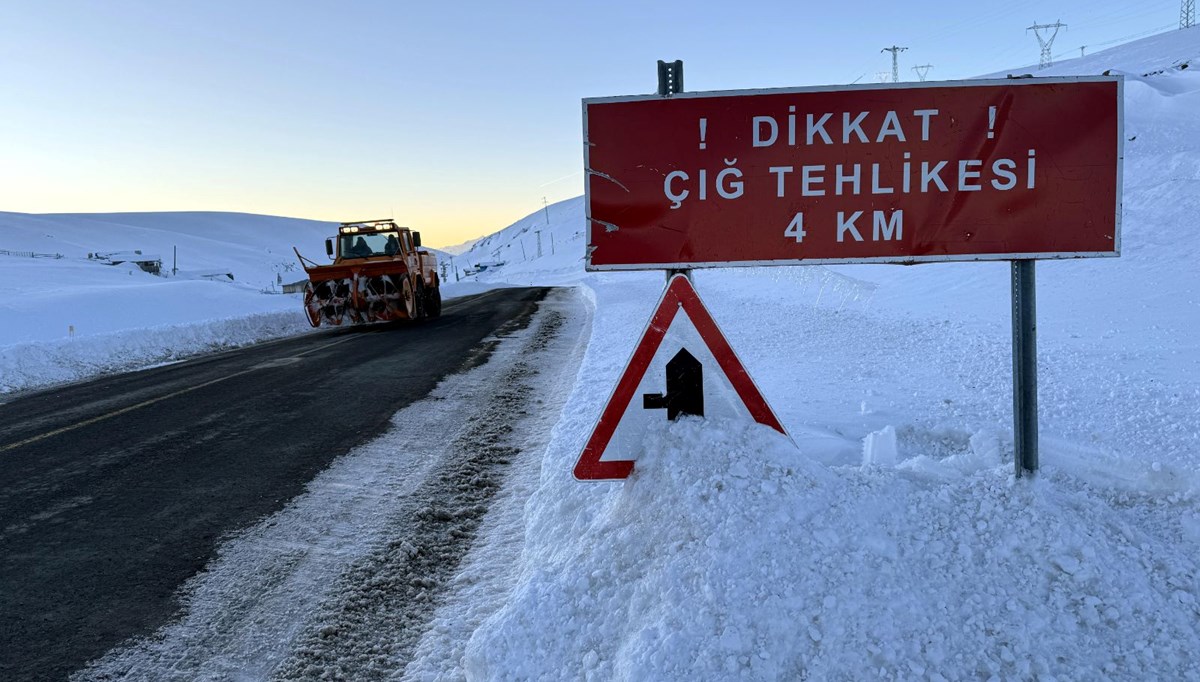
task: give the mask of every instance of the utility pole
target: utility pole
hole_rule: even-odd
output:
[[[537,258],[541,259],[542,255],[542,249],[541,230],[535,230],[536,241],[537,247]]]
[[[545,218],[547,227],[549,225],[548,204],[546,197],[544,195],[543,199],[544,209]]]
[[[881,52],[892,52],[892,82],[897,83],[899,82],[898,71],[898,55],[899,53],[908,49],[907,47],[901,47],[894,45],[888,48],[883,48]]]
[[[1081,58],[1085,56],[1085,50],[1086,46],[1080,46],[1080,56]]]
[[[876,81],[880,83],[890,82],[890,75],[885,71],[876,72]]]
[[[911,68],[917,73],[920,82],[926,81],[927,74],[934,66],[927,64],[925,65],[919,65]]]
[[[1031,30],[1034,31],[1040,45],[1041,49],[1039,64],[1039,69],[1043,69],[1052,65],[1052,55],[1051,48],[1054,40],[1059,30],[1068,26],[1056,20],[1054,24],[1036,24],[1027,28],[1027,32]],[[1049,37],[1045,38],[1042,33],[1043,29],[1049,33]],[[1054,32],[1049,32],[1051,28]]]
[[[1195,0],[1181,0],[1180,21],[1180,28],[1183,29],[1195,26],[1196,20],[1196,13]]]

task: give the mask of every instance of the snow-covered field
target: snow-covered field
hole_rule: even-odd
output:
[[[547,284],[577,286],[574,325],[590,330],[585,347],[558,353],[580,369],[541,388],[563,405],[556,423],[535,439],[538,459],[518,464],[481,527],[481,535],[402,675],[406,679],[943,679],[1200,679],[1200,395],[1200,83],[1200,28],[1157,36],[1058,65],[1045,74],[1097,73],[1114,68],[1127,73],[1122,258],[1038,264],[1041,472],[1033,481],[1013,479],[1008,268],[1002,263],[742,269],[696,272],[697,288],[796,444],[763,427],[715,421],[665,423],[648,437],[632,478],[622,483],[580,483],[571,470],[663,287],[661,273],[585,274],[583,200],[562,201],[482,240],[453,259],[459,270],[490,267],[456,284],[462,291],[508,285]],[[196,625],[115,656],[121,666],[180,660],[218,678],[274,632],[253,618],[311,618],[300,600],[241,621],[233,643]],[[348,569],[341,538],[309,538],[255,548],[266,526],[251,531],[223,555],[257,565],[249,554],[311,544],[320,559],[300,573],[307,585],[326,585]],[[334,476],[338,496],[354,485],[376,516],[400,501],[368,495],[378,479]],[[287,513],[320,508],[330,486],[319,481]],[[201,663],[173,648],[182,640],[223,647]],[[392,633],[384,626],[361,643],[363,653],[391,650]],[[380,453],[368,448],[339,462],[343,474]],[[106,310],[131,327],[152,326],[123,315],[134,299]],[[201,578],[190,594],[217,594],[228,586]],[[263,296],[279,309],[241,311],[282,315],[295,299]],[[11,287],[16,269],[0,255],[0,287]],[[298,246],[319,254],[324,226]],[[47,250],[31,236],[21,249]],[[0,347],[0,391],[7,375]],[[285,584],[266,599],[290,594]]]
[[[0,394],[178,359],[187,355],[299,333],[308,328],[296,297],[262,293],[304,277],[290,248],[294,245],[312,254],[323,253],[323,239],[336,229],[328,223],[263,216],[210,213],[155,213],[51,215],[0,213],[0,249],[17,255],[0,254]],[[169,273],[177,248],[179,275],[160,278],[129,264],[112,266],[87,257],[91,254],[140,250],[145,257],[158,256]],[[202,278],[201,273],[231,273],[235,280],[215,281]],[[60,258],[20,255],[32,252]]]

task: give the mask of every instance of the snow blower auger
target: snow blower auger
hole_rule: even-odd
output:
[[[335,261],[329,265],[319,265],[294,250],[310,279],[304,289],[304,307],[312,327],[323,324],[340,325],[345,321],[355,324],[406,319],[416,320],[441,316],[441,300],[436,255],[421,249],[420,233],[397,225],[392,219],[341,223],[336,238],[326,239],[326,254]]]

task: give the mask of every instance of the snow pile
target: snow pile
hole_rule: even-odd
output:
[[[889,425],[878,431],[867,434],[863,440],[863,467],[878,466],[890,467],[895,465],[897,457],[897,445],[895,428]]]
[[[102,374],[139,369],[155,364],[176,361],[194,355],[247,345],[276,338],[303,333],[310,330],[307,320],[293,310],[278,312],[265,312],[192,323],[159,326],[49,341],[16,344],[0,347],[0,394],[79,380]]]
[[[578,282],[595,301],[596,316],[579,380],[547,447],[540,487],[527,504],[522,578],[503,609],[475,632],[462,659],[444,669],[474,679],[1025,679],[1187,679],[1200,676],[1193,652],[1200,647],[1200,346],[1200,235],[1192,229],[1200,198],[1200,85],[1189,70],[1175,68],[1126,82],[1125,205],[1122,258],[1038,264],[1042,472],[1032,483],[1013,480],[1008,266],[1002,263],[749,269],[696,272],[696,286],[799,449],[767,429],[712,421],[666,423],[648,436],[631,480],[617,484],[576,483],[569,474],[664,284],[661,273],[584,274],[581,266],[555,260],[543,278],[529,261],[489,269],[476,277],[524,283]],[[1104,68],[1166,66],[1188,60],[1197,45],[1173,36],[1105,53]],[[496,235],[486,248],[517,244],[544,215],[536,214]],[[559,204],[575,214],[549,227],[560,240],[582,228],[582,206]],[[442,613],[434,627],[451,627],[455,614]]]
[[[573,495],[532,516],[528,536],[542,558],[510,604],[504,627],[484,628],[472,639],[465,668],[473,679],[864,679],[868,677],[911,679],[1021,678],[1061,676],[1149,678],[1165,672],[1182,679],[1200,674],[1194,651],[1200,587],[1196,512],[1182,520],[1171,500],[1148,495],[1112,495],[1053,473],[1030,485],[1014,486],[999,461],[986,470],[946,482],[895,470],[830,469],[796,454],[786,439],[764,427],[682,421],[653,433],[633,478],[609,495]],[[582,541],[561,545],[563,517]]]

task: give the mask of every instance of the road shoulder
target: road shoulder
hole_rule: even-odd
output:
[[[535,485],[542,447],[567,391],[545,389],[574,381],[590,317],[577,292],[566,290],[549,295],[526,328],[504,327],[493,336],[494,344],[486,363],[447,379],[426,398],[396,413],[386,434],[341,457],[280,512],[225,542],[208,568],[185,585],[181,596],[186,608],[178,620],[151,636],[114,650],[75,675],[74,679],[187,679],[235,676],[253,679],[315,677],[328,674],[365,680],[399,672],[418,648],[429,649],[422,637],[438,609],[464,593],[458,577],[478,536],[486,538],[476,546],[503,546],[506,553],[519,552],[513,510],[524,502],[520,491]],[[499,605],[505,581],[497,580],[478,609],[464,611],[459,627],[465,627]]]

